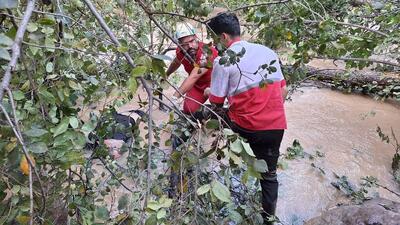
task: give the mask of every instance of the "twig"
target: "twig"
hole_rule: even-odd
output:
[[[195,179],[194,192],[198,191],[197,190],[199,181],[198,182],[199,170],[199,163],[196,164],[195,173]],[[200,147],[201,139],[202,135],[201,124],[199,124],[200,129],[198,131],[199,133],[197,147],[197,151],[196,153],[198,158],[200,155]],[[194,216],[193,221],[197,221],[197,208],[196,204],[197,200],[197,192],[194,196]],[[197,224],[196,222],[195,224]]]
[[[400,194],[390,189],[389,188],[378,183],[376,183],[377,186],[382,188],[386,190],[400,198]]]
[[[147,162],[148,160],[147,169],[147,188],[145,196],[143,212],[147,207],[148,199],[150,193],[151,183],[151,163],[152,159],[151,155],[152,147],[152,137],[153,133],[152,128],[152,111],[153,99],[153,95],[150,91],[150,93],[148,93],[149,101],[148,124],[148,157]]]
[[[134,191],[132,190],[123,183],[113,171],[109,168],[104,160],[103,160],[100,156],[99,159],[102,163],[104,166],[109,172],[117,181],[122,186],[127,190],[132,193]]]
[[[20,46],[24,35],[33,10],[34,10],[36,0],[28,0],[27,6],[25,11],[24,16],[18,29],[16,35],[14,42],[12,46],[12,54],[11,59],[8,65],[2,81],[2,83],[0,87],[0,103],[2,100],[4,95],[4,91],[9,85],[12,75],[12,71],[13,73],[15,69],[20,55]]]
[[[34,219],[33,214],[34,213],[33,206],[33,190],[32,183],[33,185],[32,174],[32,170],[33,170],[30,164],[29,166],[29,186],[30,202],[30,225],[33,225],[33,217]]]

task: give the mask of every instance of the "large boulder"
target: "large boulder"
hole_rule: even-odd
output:
[[[358,205],[350,205],[342,206],[329,210],[325,212],[320,216],[307,221],[304,225],[400,225],[400,203],[385,199],[381,198],[377,198],[370,200],[366,201],[362,204]]]

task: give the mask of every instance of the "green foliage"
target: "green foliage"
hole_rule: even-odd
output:
[[[302,159],[304,156],[304,152],[303,148],[300,143],[296,138],[293,142],[292,146],[287,148],[287,152],[285,158],[290,160],[301,157]]]

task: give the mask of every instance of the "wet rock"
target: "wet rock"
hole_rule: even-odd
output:
[[[337,208],[332,209],[325,212],[320,216],[312,219],[306,222],[305,225],[373,225],[400,225],[400,203],[385,199],[381,198],[378,198],[366,201],[362,204],[358,205],[353,205],[341,206]]]

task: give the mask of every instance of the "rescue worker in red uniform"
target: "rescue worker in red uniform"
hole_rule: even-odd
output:
[[[175,58],[167,70],[166,75],[168,76],[177,70],[182,64],[188,75],[176,92],[174,94],[174,98],[175,100],[185,96],[183,103],[183,112],[187,114],[192,114],[200,109],[202,103],[207,101],[208,97],[204,95],[205,89],[210,87],[213,61],[217,56],[218,54],[217,50],[212,46],[207,45],[204,43],[199,41],[194,29],[189,23],[183,23],[178,26],[175,35],[175,37],[178,41],[183,50],[179,46],[176,51],[176,56]],[[192,59],[188,59],[182,51],[185,50]]]

